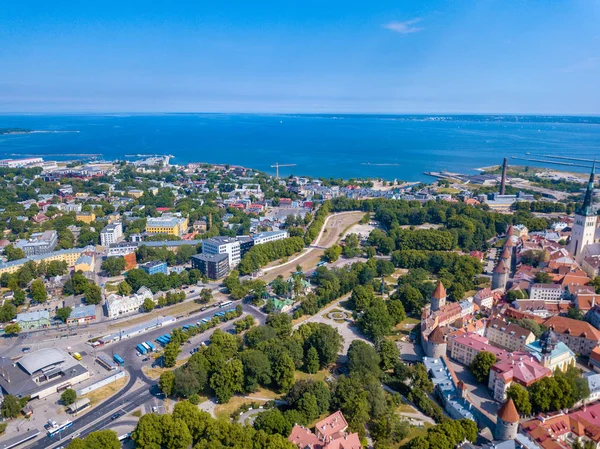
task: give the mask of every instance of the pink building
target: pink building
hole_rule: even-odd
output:
[[[314,433],[304,427],[297,425],[294,426],[288,440],[301,449],[361,449],[362,447],[357,433],[350,434],[346,432],[348,425],[341,411],[337,411],[316,424]]]

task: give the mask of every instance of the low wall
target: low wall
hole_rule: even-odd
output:
[[[77,391],[77,396],[81,396],[91,392],[97,389],[110,384],[126,376],[126,371],[120,371],[104,379],[93,384],[83,388]]]

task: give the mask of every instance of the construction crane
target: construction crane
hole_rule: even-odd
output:
[[[287,167],[296,166],[296,164],[280,164],[277,162],[275,163],[277,164],[269,166],[272,168],[276,168],[276,179],[280,178],[279,177],[279,167]]]

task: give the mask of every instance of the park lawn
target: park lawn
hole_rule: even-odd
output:
[[[411,413],[415,413],[415,414],[419,413],[415,408],[408,404],[402,403],[396,409],[397,412]]]
[[[411,426],[407,437],[392,447],[395,449],[400,448],[409,441],[419,436],[425,436],[427,433],[427,429],[432,425],[426,422],[424,427]]]
[[[395,330],[404,334],[409,334],[413,328],[413,327],[418,325],[420,324],[420,320],[410,317],[408,317],[394,327],[394,331]]]
[[[218,404],[215,409],[215,415],[217,419],[221,419],[229,421],[231,417],[231,414],[235,411],[241,406],[245,404],[258,403],[263,404],[267,401],[238,396],[235,396],[230,399],[230,401],[224,404]]]
[[[323,369],[314,374],[310,374],[300,371],[297,370],[295,373],[295,379],[296,381],[303,380],[326,381],[325,380],[329,375],[330,374],[328,370],[327,369]]]
[[[181,366],[185,364],[189,358],[189,357],[176,361],[176,366],[171,368],[151,367],[145,366],[141,368],[146,375],[146,376],[153,380],[158,379],[162,373],[167,372],[165,371],[170,371]]]
[[[260,399],[256,398],[262,398],[271,400],[278,399],[281,395],[275,391],[264,388],[260,388],[260,389],[253,393],[248,394],[246,397],[256,401]]]
[[[107,385],[97,389],[91,392],[81,396],[81,398],[88,398],[90,401],[90,406],[87,410],[95,406],[119,392],[126,384],[129,378],[130,377],[126,376]],[[79,415],[83,412],[79,412],[78,415]]]

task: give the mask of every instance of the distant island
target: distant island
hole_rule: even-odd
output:
[[[35,131],[31,129],[21,128],[0,128],[0,135],[11,134],[25,134],[34,132]]]

